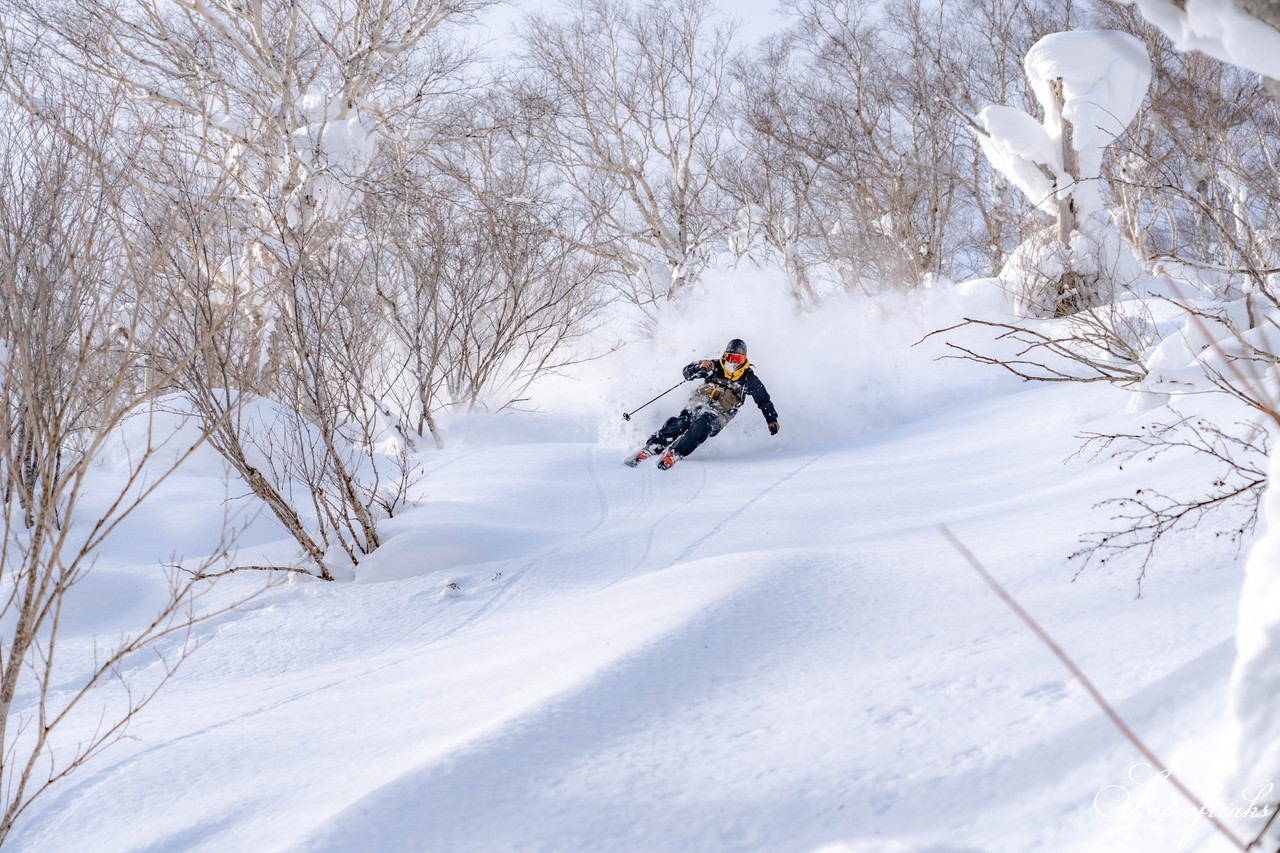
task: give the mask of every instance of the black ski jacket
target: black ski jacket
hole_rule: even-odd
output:
[[[748,395],[752,397],[759,408],[766,422],[772,424],[777,422],[778,414],[763,383],[756,375],[750,365],[737,380],[732,379],[725,373],[719,359],[688,364],[683,370],[685,380],[706,379],[704,385],[697,389],[697,394],[706,399],[706,404],[720,415],[725,423],[736,414]]]

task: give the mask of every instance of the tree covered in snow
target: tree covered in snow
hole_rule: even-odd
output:
[[[1043,122],[1016,108],[999,105],[985,107],[977,116],[975,125],[982,148],[995,167],[1026,195],[1036,207],[1054,217],[1054,229],[1023,244],[1003,273],[1007,286],[1016,291],[1029,312],[1049,316],[1066,316],[1111,299],[1115,288],[1133,281],[1135,263],[1119,241],[1109,239],[1112,224],[1104,219],[1102,178],[1104,152],[1125,130],[1143,102],[1150,79],[1150,63],[1141,42],[1126,33],[1115,31],[1075,31],[1047,35],[1035,43],[1025,57],[1025,71],[1044,113]]]
[[[960,327],[986,329],[993,337],[988,347],[952,341],[953,354],[1002,368],[1026,380],[1108,382],[1132,390],[1131,407],[1158,411],[1140,433],[1092,435],[1090,442],[1123,458],[1188,454],[1214,459],[1221,473],[1202,489],[1174,495],[1148,489],[1107,503],[1118,526],[1086,537],[1079,557],[1103,560],[1140,550],[1139,584],[1163,537],[1198,524],[1227,525],[1218,532],[1238,543],[1252,530],[1264,477],[1260,473],[1275,409],[1268,379],[1280,358],[1269,333],[1277,303],[1269,273],[1277,182],[1265,140],[1274,126],[1275,106],[1257,84],[1214,59],[1178,56],[1168,39],[1125,7],[1105,4],[1095,20],[1133,33],[1077,31],[1046,36],[1027,53],[1028,80],[1035,83],[1044,118],[998,106],[980,112],[973,126],[994,163],[1054,221],[1014,253],[1002,271],[1001,284],[1023,297],[1023,318],[969,317]],[[1224,394],[1243,406],[1240,419],[1262,426],[1240,427],[1190,417],[1163,405],[1204,393]],[[1153,93],[1142,109],[1148,55],[1156,57]],[[1077,147],[1075,120],[1085,127]]]
[[[1152,60],[1154,72],[1148,103],[1112,151],[1108,168],[1116,226],[1142,259],[1158,260],[1220,289],[1217,295],[1230,301],[1246,295],[1263,301],[1270,286],[1267,271],[1276,265],[1273,236],[1280,225],[1280,180],[1265,140],[1275,132],[1280,114],[1275,100],[1255,74],[1199,53],[1178,51],[1168,37],[1146,21],[1131,7],[1114,7],[1102,22],[1127,30],[1143,41]]]
[[[1232,725],[1232,750],[1227,759],[1226,784],[1241,790],[1260,790],[1280,774],[1280,629],[1277,602],[1280,591],[1280,530],[1277,526],[1277,477],[1280,465],[1272,455],[1265,508],[1266,532],[1249,554],[1236,636],[1237,656],[1231,680],[1229,704]],[[1280,78],[1280,20],[1273,6],[1212,0],[1176,4],[1155,0],[1139,0],[1140,9],[1151,21],[1166,31],[1182,49],[1203,51],[1273,80]],[[1280,424],[1280,392],[1276,389],[1278,357],[1272,356],[1236,381],[1271,415],[1272,422]],[[1246,352],[1273,353],[1280,349],[1273,340],[1275,299],[1266,308],[1269,320]],[[1280,829],[1268,820],[1268,829],[1250,845],[1274,846],[1280,838]]]

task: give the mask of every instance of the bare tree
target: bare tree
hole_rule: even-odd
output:
[[[289,271],[256,268],[276,262],[271,256],[246,259],[228,279],[226,264],[208,264],[208,254],[219,251],[221,206],[206,195],[190,191],[176,207],[181,228],[149,227],[145,237],[166,260],[156,277],[183,300],[186,311],[161,323],[155,361],[174,372],[174,389],[210,434],[210,442],[302,548],[302,555],[321,579],[332,580],[331,562],[338,556],[353,564],[379,546],[378,519],[392,513],[404,497],[407,463],[391,469],[379,446],[383,425],[371,389],[377,387],[383,343],[361,246],[342,243],[306,252]],[[274,343],[287,357],[260,349],[262,324],[275,326]],[[243,567],[306,571],[293,566]],[[252,281],[266,281],[267,287],[254,288]]]
[[[787,189],[774,193],[797,202],[775,212],[800,230],[806,256],[838,270],[846,288],[866,288],[910,278],[900,254],[887,244],[886,231],[893,231],[893,217],[876,193],[888,187],[882,179],[907,163],[889,164],[882,152],[886,129],[894,124],[894,107],[890,92],[890,63],[882,50],[886,40],[882,22],[869,2],[842,3],[811,0],[787,6],[797,22],[791,30],[770,42],[756,63],[739,68],[748,145],[771,183],[781,181]],[[767,198],[748,199],[763,207]],[[788,229],[774,227],[773,232],[785,235]]]
[[[568,366],[575,357],[567,346],[591,329],[602,301],[599,282],[605,262],[556,234],[567,217],[537,158],[528,148],[537,144],[530,134],[506,131],[469,139],[450,154],[454,176],[437,174],[428,180],[402,173],[388,184],[398,189],[385,193],[365,212],[379,225],[373,288],[397,338],[400,369],[388,369],[385,398],[401,401],[392,407],[440,440],[432,413],[449,407],[503,409],[521,402],[530,384],[541,375]]]
[[[158,285],[180,296],[183,310],[158,319],[154,363],[172,376],[172,390],[184,401],[183,408],[202,424],[209,441],[300,547],[320,578],[332,579],[320,537],[298,512],[310,500],[294,493],[284,447],[277,456],[273,441],[286,426],[277,422],[263,423],[262,406],[245,405],[254,398],[250,389],[262,386],[264,372],[276,373],[260,350],[262,340],[256,329],[260,316],[251,293],[228,294],[203,255],[218,227],[209,221],[216,217],[189,200],[175,208],[180,225],[173,227],[146,221],[139,239],[166,259],[156,275]],[[269,383],[275,387],[279,381],[273,375]]]
[[[1107,453],[1126,464],[1141,459],[1150,461],[1163,456],[1206,457],[1216,462],[1219,471],[1207,490],[1188,495],[1172,495],[1149,488],[1138,488],[1134,494],[1105,501],[1099,505],[1115,511],[1111,521],[1119,523],[1115,529],[1085,534],[1082,548],[1070,556],[1074,559],[1083,558],[1077,576],[1091,562],[1103,563],[1120,554],[1136,552],[1141,556],[1136,580],[1139,597],[1157,545],[1173,532],[1197,527],[1211,514],[1227,513],[1228,523],[1215,529],[1214,535],[1240,547],[1243,538],[1257,526],[1261,497],[1267,482],[1266,461],[1269,451],[1268,433],[1256,423],[1237,424],[1230,432],[1205,419],[1177,416],[1170,421],[1150,425],[1135,433],[1086,434],[1083,452]]]
[[[90,651],[67,643],[66,609],[82,595],[100,549],[112,541],[121,524],[205,438],[199,430],[162,431],[150,417],[157,398],[173,379],[152,365],[156,331],[150,320],[179,310],[179,305],[149,287],[157,262],[132,239],[129,208],[138,195],[128,179],[131,152],[111,130],[113,100],[95,100],[92,86],[36,85],[29,80],[28,93],[39,93],[43,120],[35,122],[0,103],[0,520],[4,538],[0,550],[0,802],[0,843],[39,796],[119,740],[198,642],[192,628],[226,607],[208,605],[209,583],[196,577],[234,544],[227,525],[213,555],[187,574],[174,570],[150,622]],[[134,438],[116,476],[104,477],[95,463],[113,435],[128,425]],[[127,674],[126,666],[145,650],[157,655],[160,673],[143,683]],[[98,719],[95,726],[69,733],[87,717]]]
[[[1020,103],[1021,52],[1052,19],[1035,3],[996,0],[943,6],[908,0],[888,4],[802,0],[784,5],[794,20],[790,29],[766,42],[752,60],[736,67],[743,121],[739,132],[748,155],[731,187],[746,208],[758,238],[769,244],[795,278],[822,268],[835,269],[844,288],[916,287],[935,277],[993,273],[1021,233],[1026,208],[1005,194],[988,201],[992,173],[946,102],[990,91]],[[808,285],[793,281],[802,293]]]
[[[1107,382],[1122,387],[1134,387],[1148,375],[1142,356],[1152,342],[1148,325],[1141,317],[1107,304],[1089,308],[1059,320],[1035,323],[1014,323],[966,317],[961,323],[931,332],[925,336],[946,335],[962,328],[988,331],[992,337],[992,350],[984,353],[949,339],[944,344],[951,352],[943,358],[959,358],[1001,368],[1024,380],[1048,382]]]
[[[487,0],[416,0],[407,4],[292,2],[142,2],[128,6],[79,0],[54,8],[10,0],[16,19],[68,62],[104,80],[123,81],[141,101],[179,118],[149,140],[157,221],[172,207],[185,209],[190,221],[165,270],[173,288],[187,292],[194,311],[168,339],[170,363],[182,359],[183,341],[203,340],[181,386],[218,448],[299,544],[320,577],[331,577],[325,556],[332,546],[354,561],[378,547],[377,517],[389,504],[373,430],[369,348],[383,337],[365,325],[373,295],[355,263],[364,235],[354,214],[374,187],[368,178],[381,150],[422,150],[433,129],[423,124],[466,59],[439,35],[446,24],[480,10]],[[274,404],[274,429],[257,432],[263,410]],[[232,325],[219,335],[206,327],[227,321]],[[268,398],[273,404],[245,406],[250,397]]]
[[[259,214],[236,223],[243,240],[260,239],[270,250],[294,230],[322,222],[332,225],[358,200],[360,185],[378,143],[400,144],[420,129],[413,121],[466,59],[438,37],[445,25],[481,10],[490,0],[415,0],[397,5],[364,0],[338,4],[269,1],[252,3],[143,0],[125,5],[79,0],[55,7],[18,0],[5,0],[17,25],[40,32],[42,48],[104,79],[122,81],[137,95],[177,114],[172,142],[236,178],[236,194]]]
[[[731,57],[731,30],[719,22],[710,0],[651,0],[635,7],[622,0],[578,0],[561,7],[561,16],[533,15],[523,28],[525,78],[521,87],[526,108],[537,117],[537,130],[554,143],[553,160],[581,208],[573,228],[560,233],[611,264],[627,297],[642,307],[670,298],[699,275],[722,245],[733,214],[713,177],[730,141],[726,66]]]

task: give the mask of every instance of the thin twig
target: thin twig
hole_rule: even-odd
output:
[[[995,579],[968,548],[944,524],[940,524],[938,529],[948,541],[968,562],[975,571],[1050,650],[1086,690],[1095,702],[1127,739],[1153,767],[1164,768],[1169,781],[1182,796],[1239,850],[1247,851],[1248,847],[1197,797],[1178,778],[1133,731],[1108,702],[1085,674],[1036,621]]]
[[[261,566],[257,565],[239,566],[228,569],[216,571],[190,570],[179,564],[169,564],[169,567],[181,570],[189,574],[195,579],[209,579],[218,578],[243,571],[271,572],[276,573],[294,573],[324,579],[312,572],[300,567],[280,566]]]

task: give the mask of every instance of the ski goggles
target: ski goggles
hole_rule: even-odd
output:
[[[746,359],[745,355],[734,353],[727,353],[723,355],[722,360],[726,365],[730,365],[736,368],[741,366],[746,363]]]

